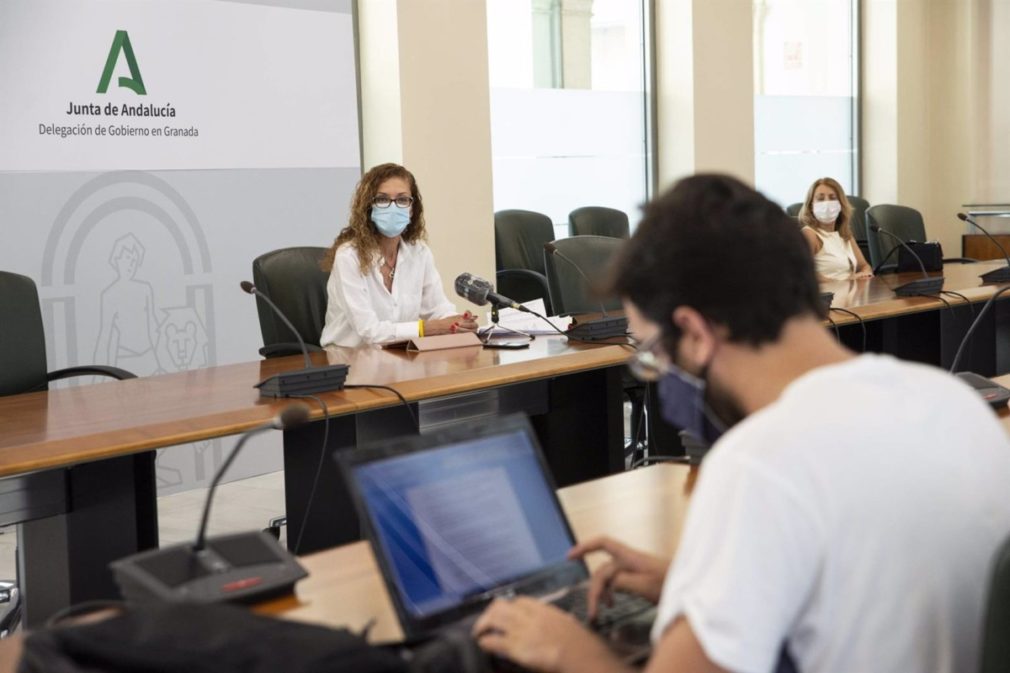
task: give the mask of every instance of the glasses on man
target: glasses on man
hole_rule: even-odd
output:
[[[388,208],[391,204],[395,204],[398,208],[407,208],[411,206],[413,202],[413,198],[410,196],[399,196],[394,199],[384,195],[377,195],[372,202],[373,206],[381,209]]]
[[[635,351],[628,362],[629,369],[636,378],[645,382],[657,381],[670,371],[670,365],[657,353],[663,333],[660,332],[638,344]]]

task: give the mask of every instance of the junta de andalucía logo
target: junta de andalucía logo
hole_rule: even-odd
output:
[[[130,72],[130,77],[118,77],[118,86],[122,88],[128,88],[138,95],[146,95],[146,90],[128,33],[124,30],[117,30],[112,43],[102,75],[98,86],[97,93],[106,94],[121,53],[125,59]]]

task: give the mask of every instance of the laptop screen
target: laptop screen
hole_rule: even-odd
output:
[[[424,617],[456,606],[470,598],[522,577],[562,563],[573,542],[527,432],[512,430],[353,466],[353,475],[372,522],[380,553],[384,554],[403,604],[414,617]]]

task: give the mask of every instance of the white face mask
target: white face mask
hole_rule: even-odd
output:
[[[828,200],[813,203],[813,213],[816,219],[820,222],[826,224],[834,223],[837,219],[841,211],[841,204],[836,200]]]

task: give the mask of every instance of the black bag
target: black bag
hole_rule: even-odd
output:
[[[925,271],[930,272],[941,271],[943,266],[943,257],[942,248],[939,242],[921,242],[910,241],[906,244],[921,258]],[[897,272],[922,271],[918,261],[904,246],[899,246],[898,251]]]
[[[172,604],[135,608],[101,622],[49,629],[29,635],[25,641],[18,673],[260,673],[337,673],[344,672],[383,673],[407,673],[407,665],[398,654],[366,643],[363,638],[344,629],[339,630],[254,615],[248,609],[226,605]]]

